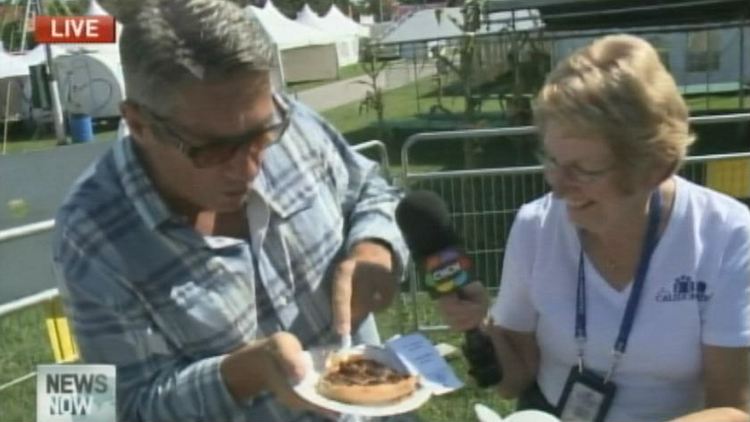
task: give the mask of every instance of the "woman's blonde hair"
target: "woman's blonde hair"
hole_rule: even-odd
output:
[[[613,35],[598,39],[560,62],[549,75],[535,102],[534,111],[535,123],[542,134],[551,123],[575,135],[600,138],[607,141],[618,163],[620,186],[624,191],[631,191],[640,175],[648,175],[652,169],[664,169],[665,179],[676,172],[694,138],[689,129],[688,110],[673,78],[660,61],[658,53],[646,40],[630,35]]]

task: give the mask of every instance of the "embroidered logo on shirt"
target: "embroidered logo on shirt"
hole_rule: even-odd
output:
[[[707,285],[705,281],[694,281],[691,276],[683,275],[675,279],[671,290],[663,288],[656,294],[656,302],[672,302],[692,300],[703,302],[710,300],[712,294],[707,292]]]

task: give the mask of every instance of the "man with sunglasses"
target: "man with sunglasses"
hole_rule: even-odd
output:
[[[371,313],[390,304],[407,254],[392,216],[398,196],[378,174],[377,165],[352,151],[340,134],[309,109],[272,91],[269,76],[272,48],[256,20],[225,0],[141,0],[101,2],[124,25],[120,45],[127,98],[120,110],[131,131],[82,176],[62,206],[57,218],[54,257],[64,298],[84,362],[115,364],[118,372],[118,418],[123,421],[318,421],[325,412],[296,397],[289,385],[305,374],[301,350],[335,344],[351,332],[356,342],[379,342]]]

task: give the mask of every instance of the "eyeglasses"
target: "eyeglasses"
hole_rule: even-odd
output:
[[[140,104],[136,104],[156,125],[157,130],[172,140],[175,147],[191,160],[196,168],[203,169],[217,166],[230,160],[242,148],[247,145],[255,151],[260,151],[277,142],[283,135],[290,123],[289,111],[287,105],[273,94],[274,111],[271,121],[258,128],[254,128],[243,134],[226,137],[219,137],[207,138],[192,134],[187,130],[170,121],[167,117],[161,116],[152,110]],[[187,137],[196,141],[186,141]]]
[[[615,164],[603,169],[593,170],[583,169],[576,164],[568,165],[561,165],[557,160],[542,149],[538,149],[535,153],[537,160],[543,165],[545,172],[558,171],[562,171],[570,182],[581,185],[590,184],[595,182],[615,168]]]

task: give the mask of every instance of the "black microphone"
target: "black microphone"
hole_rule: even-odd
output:
[[[463,252],[460,246],[460,238],[451,225],[447,206],[443,200],[431,191],[413,191],[401,200],[396,209],[396,220],[414,260],[425,273],[425,284],[432,298],[455,292],[460,298],[467,298],[460,288],[472,281],[470,273],[471,261]],[[469,365],[469,373],[482,388],[498,384],[502,377],[502,372],[497,360],[491,340],[479,328],[475,327],[465,332],[465,342],[462,349]]]

